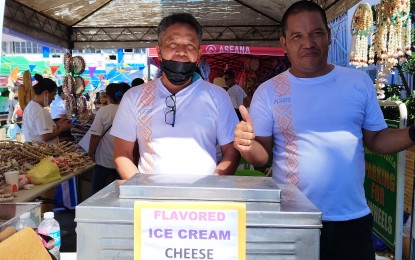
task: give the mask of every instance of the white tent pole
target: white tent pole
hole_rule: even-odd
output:
[[[5,0],[0,0],[0,26],[1,30],[0,37],[0,43],[2,43],[3,27],[4,14],[5,4]],[[0,48],[0,56],[2,52],[2,48]]]

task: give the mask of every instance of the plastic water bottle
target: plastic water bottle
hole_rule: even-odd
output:
[[[37,227],[33,220],[30,217],[30,212],[26,212],[21,215],[20,216],[18,221],[15,226],[16,230],[20,230],[26,227],[30,227],[35,228]]]
[[[60,259],[60,255],[59,250],[61,244],[60,227],[59,223],[54,219],[54,212],[48,212],[44,213],[44,220],[39,224],[38,229],[38,233],[40,234],[47,235],[51,237],[55,240],[55,246],[53,249],[49,250],[50,253],[56,257],[56,259]]]

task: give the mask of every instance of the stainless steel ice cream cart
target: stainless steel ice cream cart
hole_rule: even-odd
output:
[[[133,259],[133,223],[134,201],[146,200],[179,201],[185,200],[212,201],[234,201],[246,203],[246,259],[319,259],[319,240],[321,224],[321,213],[295,186],[277,184],[269,177],[179,175],[155,175],[139,174],[127,181],[116,181],[111,184],[76,207],[77,237],[77,259]]]

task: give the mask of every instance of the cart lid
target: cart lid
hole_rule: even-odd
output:
[[[281,191],[281,200],[279,203],[271,202],[241,202],[246,204],[246,215],[247,227],[299,228],[303,229],[312,228],[321,228],[321,211],[316,208],[301,192],[298,188],[291,184],[277,184]],[[134,203],[142,201],[151,201],[170,202],[174,203],[184,199],[138,199],[132,198],[128,199],[120,199],[120,192],[124,185],[127,181],[121,180],[117,180],[91,197],[84,201],[76,207],[76,222],[83,223],[99,223],[107,225],[116,224],[127,224],[129,225],[134,223]],[[223,197],[223,201],[230,201]]]
[[[132,198],[147,199],[156,199],[193,200],[216,201],[231,201],[254,202],[280,202],[281,190],[277,184],[269,177],[233,176],[177,175],[163,174],[137,174],[120,186],[120,199]]]

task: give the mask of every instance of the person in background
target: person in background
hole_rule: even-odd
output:
[[[161,60],[162,76],[137,88],[131,88],[125,95],[116,114],[111,132],[115,139],[114,144],[114,156],[115,166],[123,179],[128,179],[137,173],[154,174],[176,174],[219,175],[234,174],[241,156],[233,146],[233,131],[238,121],[227,93],[223,89],[203,80],[196,72],[196,64],[200,57],[201,51],[202,28],[198,22],[192,15],[185,13],[178,13],[165,17],[158,26],[158,36],[159,42],[157,47],[158,55]],[[137,139],[139,146],[139,163],[138,169],[133,158],[134,145]],[[223,158],[217,163],[215,146],[217,141],[221,147]]]
[[[234,73],[231,71],[226,71],[223,76],[226,86],[227,84],[228,89],[227,91],[231,99],[234,108],[239,120],[243,120],[242,119],[239,109],[240,104],[246,106],[244,107],[249,107],[250,102],[250,98],[243,89],[242,87],[237,84],[236,85],[235,77]]]
[[[22,126],[23,115],[23,111],[20,106],[19,102],[16,103],[12,118],[12,123],[16,123],[18,126],[20,130]]]
[[[60,119],[55,122],[52,120],[51,115],[46,109],[54,99],[57,91],[57,85],[52,79],[44,78],[39,74],[35,74],[35,79],[37,80],[37,84],[33,86],[34,93],[34,97],[26,106],[23,113],[23,134],[26,142],[31,142],[35,141],[43,143],[54,144],[58,143],[59,139],[58,136],[62,133],[68,131],[73,126],[68,119]],[[56,190],[54,187],[40,195],[44,198],[52,200]],[[41,208],[42,212],[53,211],[53,205],[49,204],[42,204]]]
[[[134,87],[141,85],[145,83],[143,79],[141,78],[136,78],[131,82],[131,86]]]
[[[108,100],[107,95],[104,91],[100,91],[102,92],[97,93],[97,96],[95,106],[95,115],[100,108],[105,106],[109,104],[109,98]]]
[[[10,91],[6,90],[4,92],[6,96],[6,92],[9,97],[8,112],[7,122],[5,123],[9,124],[11,123],[13,114],[15,109],[15,107],[18,102],[18,98],[17,93],[11,93]]]
[[[120,84],[112,83],[106,87],[106,93],[109,100],[110,104],[101,108],[96,115],[90,129],[91,133],[91,137],[89,147],[88,154],[92,160],[94,160],[96,164],[93,171],[92,180],[92,193],[94,194],[106,186],[110,180],[121,179],[115,168],[113,160],[113,152],[114,140],[109,131],[111,129],[114,118],[119,106],[119,104],[124,94],[129,89]]]
[[[376,259],[372,240],[373,219],[365,197],[364,185],[365,169],[364,146],[376,153],[387,154],[398,152],[413,145],[415,141],[415,126],[404,129],[388,129],[378,102],[373,82],[367,74],[359,70],[336,66],[328,63],[327,58],[331,36],[324,10],[316,3],[309,1],[299,1],[288,7],[282,19],[282,34],[280,42],[292,65],[289,69],[262,84],[254,94],[249,113],[242,105],[240,109],[243,119],[235,129],[235,146],[249,163],[255,166],[267,164],[269,154],[273,154],[273,179],[278,183],[289,183],[298,187],[322,213],[322,227],[320,239],[320,259],[346,259],[363,260]]]
[[[54,121],[58,120],[61,118],[67,119],[66,110],[65,101],[66,97],[65,93],[63,91],[62,86],[59,86],[57,89],[57,96],[52,102],[50,105],[50,110],[51,116]]]
[[[210,72],[210,67],[208,63],[205,59],[203,56],[201,63],[200,61],[198,65],[199,73],[204,80],[209,81]]]
[[[110,104],[110,102],[107,96],[106,92],[100,92],[99,99],[101,106],[105,106],[109,104]]]
[[[43,78],[40,74],[35,74],[35,78],[38,83],[33,86],[35,95],[34,99],[29,102],[24,111],[23,116],[23,133],[26,141],[29,142],[36,141],[44,143],[58,143],[58,137],[61,133],[69,130],[72,125],[67,119],[60,119],[55,122],[52,120],[51,115],[45,108],[53,101],[57,91],[57,85],[52,79]]]
[[[6,124],[8,124],[7,134],[11,139],[15,139],[18,132],[19,134],[21,130],[20,127],[15,122],[13,116],[15,113],[18,103],[18,99],[17,92],[11,92],[7,90],[1,93],[5,96],[8,96],[8,116],[6,122]]]
[[[54,122],[56,122],[62,119],[68,119],[68,117],[66,113],[66,96],[64,92],[63,91],[62,86],[57,87],[57,98],[54,99],[50,105],[50,110],[51,116]],[[59,134],[59,142],[66,141],[73,141],[74,139],[72,135],[70,129]]]
[[[220,87],[221,87],[227,91],[228,90],[228,86],[227,86],[225,81],[223,77],[215,77],[213,81],[213,85],[214,84]]]
[[[131,87],[128,83],[124,82],[119,82],[121,83],[117,83],[123,87],[123,89],[126,89],[127,90],[131,88]]]

